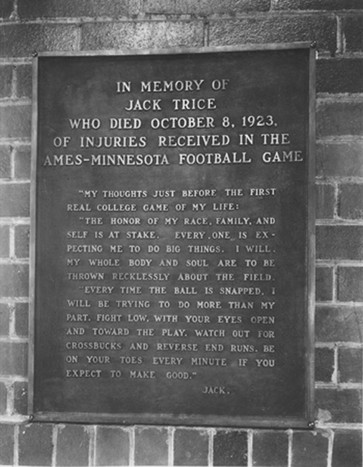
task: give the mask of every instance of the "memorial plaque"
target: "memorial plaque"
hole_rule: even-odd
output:
[[[149,423],[277,427],[308,427],[312,419],[312,322],[314,270],[313,160],[314,50],[307,43],[256,47],[74,55],[42,54],[34,59],[33,166],[31,265],[32,324],[30,362],[30,390],[31,416],[36,420],[123,423]]]

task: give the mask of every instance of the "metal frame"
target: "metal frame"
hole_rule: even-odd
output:
[[[298,43],[243,45],[236,47],[177,48],[165,49],[147,49],[139,50],[127,49],[75,52],[49,52],[33,53],[33,90],[31,150],[32,154],[31,169],[31,199],[30,212],[31,222],[30,245],[30,286],[29,355],[28,361],[29,368],[28,412],[30,421],[43,422],[58,422],[128,424],[158,424],[206,426],[213,426],[267,428],[291,428],[310,429],[314,428],[314,337],[315,277],[315,118],[315,43],[305,42]],[[34,410],[35,324],[36,315],[35,302],[35,292],[36,272],[35,268],[37,225],[36,186],[36,170],[38,133],[37,129],[38,119],[38,60],[42,57],[64,57],[158,55],[196,54],[253,51],[295,50],[293,49],[310,49],[309,68],[309,135],[308,148],[309,152],[308,163],[308,226],[306,235],[307,247],[307,268],[308,272],[307,291],[306,333],[305,337],[306,353],[306,420],[290,417],[278,417],[244,416],[232,417],[228,416],[174,415],[161,413],[156,415],[152,413],[137,414],[133,413],[116,414],[102,413],[76,413],[43,412],[34,414]]]

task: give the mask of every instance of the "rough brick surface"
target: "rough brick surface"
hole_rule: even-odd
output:
[[[129,433],[126,431],[117,427],[97,426],[96,449],[96,466],[125,466],[129,465],[129,450],[130,448]]]
[[[363,267],[339,267],[338,270],[338,301],[363,301]]]
[[[5,57],[9,56],[30,58],[35,51],[39,52],[56,50],[59,51],[72,51],[76,50],[79,34],[79,26],[72,24],[7,24],[0,25],[0,57]]]
[[[27,369],[27,348],[26,344],[22,343],[8,342],[0,342],[0,374],[5,376],[10,375],[25,376]]]
[[[9,18],[12,12],[13,8],[13,0],[2,0],[0,4],[0,18],[7,19]]]
[[[12,148],[6,145],[0,145],[0,178],[7,179],[9,179],[11,175],[11,154]]]
[[[226,431],[218,430],[214,436],[213,451],[214,466],[247,466],[247,433],[243,431]]]
[[[352,102],[330,101],[322,100],[317,104],[316,123],[317,121],[316,130],[318,137],[344,135],[363,135],[363,102],[356,101],[358,102],[350,101]]]
[[[317,267],[316,270],[316,301],[328,301],[332,300],[333,284],[333,269],[328,267]]]
[[[335,38],[336,30],[336,25],[334,19],[329,16],[320,16],[300,15],[295,17],[282,15],[271,15],[269,16],[257,16],[254,18],[246,18],[227,20],[211,20],[210,25],[210,46],[231,45],[238,45],[248,43],[284,42],[305,41],[317,41],[318,48],[322,50],[329,50],[333,53],[336,47],[336,42]]]
[[[6,304],[0,303],[0,336],[7,336],[9,335],[9,331],[10,313],[9,306]]]
[[[21,19],[38,18],[71,17],[109,17],[116,18],[122,16],[127,16],[129,11],[128,6],[131,2],[127,0],[119,0],[115,2],[114,0],[77,0],[76,2],[72,0],[48,0],[45,2],[42,0],[18,0],[18,13]]]
[[[9,234],[9,226],[3,225],[5,226],[0,226],[0,257],[3,258],[9,257],[9,241],[10,243]]]
[[[205,16],[219,14],[229,14],[234,15],[240,13],[259,11],[268,11],[270,7],[270,0],[202,0],[198,1],[192,0],[184,0],[176,3],[174,0],[145,0],[143,7],[143,12],[149,14],[189,14]]]
[[[347,219],[363,219],[363,184],[347,184],[341,186],[340,192],[339,211],[338,213],[340,217]]]
[[[12,85],[13,67],[9,65],[5,65],[7,66],[0,66],[0,98],[2,98],[11,97],[12,91]]]
[[[168,446],[167,439],[168,433],[166,428],[137,428],[135,431],[135,465],[168,465]]]
[[[17,184],[8,183],[0,186],[0,217],[25,217],[29,216],[29,193],[30,187],[28,183]]]
[[[356,260],[363,259],[363,226],[318,226],[316,230],[316,240],[317,259],[349,259]]]
[[[5,414],[7,409],[7,396],[8,390],[7,392],[7,387],[4,382],[0,382],[0,414]],[[1,434],[1,430],[0,432]]]
[[[14,157],[15,171],[15,178],[20,179],[24,179],[29,180],[31,172],[31,159],[30,148],[26,146],[21,146],[16,149]]]
[[[26,382],[20,381],[22,382],[15,382],[14,385],[14,411],[16,414],[27,415],[28,410],[28,391],[27,393],[28,386]]]
[[[89,450],[89,433],[87,428],[79,425],[68,425],[64,426],[59,426],[56,460],[56,466],[88,466]]]
[[[82,37],[81,46],[82,50],[94,49],[147,48],[161,48],[177,46],[194,47],[203,45],[203,21],[178,21],[170,23],[162,21],[155,21],[153,22],[130,22],[108,23],[87,23],[82,26]]]
[[[343,18],[343,35],[345,43],[346,50],[349,51],[358,52],[363,50],[363,15],[355,13],[354,15],[348,15]]]
[[[333,448],[332,467],[357,467],[362,465],[362,431],[358,430],[338,430],[335,434]]]
[[[352,176],[357,177],[363,177],[363,162],[362,158],[363,148],[363,141],[338,142],[319,142],[317,145],[317,161],[316,165],[317,175],[319,178],[326,177],[343,176],[348,177]]]
[[[18,225],[15,229],[15,256],[18,258],[28,258],[29,256],[29,244],[30,226],[28,225]]]
[[[362,4],[360,0],[272,0],[272,4],[273,8],[277,9],[300,10],[336,10],[355,9],[359,9],[363,8]]]
[[[316,185],[316,219],[330,219],[334,217],[335,195],[334,187],[331,185],[321,184],[323,185]]]
[[[362,354],[362,349],[352,348],[340,348],[338,354],[338,370],[339,378],[340,382],[346,382],[361,383],[363,380],[362,367],[363,369]]]
[[[32,67],[29,65],[18,65],[16,68],[16,95],[21,98],[25,97],[30,98],[32,97]]]
[[[358,307],[348,306],[346,307],[317,307],[316,314],[315,313],[316,321],[315,326],[317,342],[354,342],[359,343],[363,342],[363,336],[362,332],[363,326],[363,307]]]
[[[354,389],[344,389],[340,390],[334,389],[316,389],[315,393],[316,399],[317,419],[323,417],[324,421],[327,421],[335,423],[361,423],[362,419],[362,395],[360,390]]]
[[[260,467],[258,466],[273,467],[286,467],[288,464],[288,438],[287,433],[277,431],[273,432],[255,431],[253,435],[253,466]]]
[[[20,427],[19,434],[19,465],[32,465],[47,466],[52,464],[52,451],[53,447],[52,442],[52,426],[48,424],[32,424]]]
[[[294,432],[292,443],[292,465],[295,467],[305,467],[309,466],[320,467],[326,467],[327,463],[328,449],[328,436],[324,432]]]
[[[15,306],[15,331],[16,335],[20,337],[24,337],[28,336],[28,321],[29,307],[28,303],[16,303]]]
[[[0,137],[7,138],[25,138],[30,137],[31,122],[31,105],[5,105],[0,107]]]
[[[0,465],[13,465],[14,438],[14,425],[0,424]]]
[[[317,348],[315,351],[315,380],[319,382],[332,382],[332,377],[334,370],[334,353],[333,349],[321,348]]]
[[[188,429],[184,430],[177,429],[175,432],[174,445],[174,465],[204,466],[208,465],[208,435],[206,431]]]
[[[4,297],[23,297],[28,295],[28,265],[6,264],[0,264],[0,294]]]
[[[362,80],[363,70],[363,58],[330,58],[330,59],[317,60],[316,79],[316,86],[317,92],[332,93],[354,93],[363,92],[363,84]],[[363,5],[363,3],[359,0],[359,4]]]

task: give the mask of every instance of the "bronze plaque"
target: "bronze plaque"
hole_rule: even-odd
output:
[[[305,427],[311,422],[312,374],[313,235],[313,148],[313,50],[306,43],[286,46],[262,46],[258,48],[182,50],[96,55],[42,54],[35,59],[31,280],[33,319],[31,333],[31,413],[35,420],[123,423],[174,423],[206,425]]]

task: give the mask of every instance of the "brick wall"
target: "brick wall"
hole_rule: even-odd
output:
[[[211,465],[298,467],[358,467],[362,465],[362,403],[363,255],[363,4],[361,0],[103,0],[1,0],[0,7],[0,465]],[[131,427],[31,424],[27,418],[27,363],[28,281],[31,97],[31,58],[33,51],[67,51],[184,46],[217,46],[267,42],[290,42],[302,40],[316,41],[319,53],[317,67],[317,167],[316,178],[317,200],[316,409],[317,428],[311,432],[299,431],[136,426]]]

